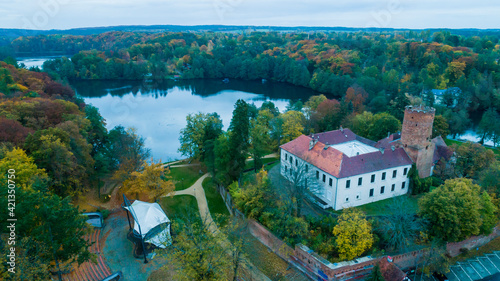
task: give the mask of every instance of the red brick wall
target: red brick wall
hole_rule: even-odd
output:
[[[272,250],[276,254],[288,262],[290,257],[293,253],[293,249],[288,245],[270,232],[270,231],[260,224],[254,220],[249,219],[248,224],[249,232],[262,243]]]
[[[402,128],[401,139],[403,145],[408,146],[424,146],[428,143],[430,138],[432,134],[432,128],[435,112],[435,108],[426,107],[422,107],[408,106],[405,110],[404,119]]]

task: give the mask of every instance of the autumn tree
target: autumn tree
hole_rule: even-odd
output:
[[[168,174],[171,170],[165,169],[161,161],[156,163],[151,158],[150,163],[144,160],[141,170],[132,172],[130,176],[123,184],[124,193],[133,194],[145,193],[156,201],[160,196],[167,195],[174,191],[175,187],[172,181],[167,179]]]
[[[300,112],[291,110],[286,112],[282,115],[283,121],[282,130],[283,130],[282,134],[283,136],[281,142],[286,143],[298,137],[303,134],[305,119],[304,115]]]
[[[492,150],[486,148],[478,143],[467,142],[460,145],[452,145],[452,147],[455,151],[456,155],[456,162],[454,166],[454,171],[456,176],[458,177],[477,178],[479,172],[488,168],[490,164],[494,163],[495,156]]]
[[[497,209],[491,203],[491,199],[487,193],[481,194],[480,187],[472,182],[472,180],[463,178],[458,178],[445,181],[443,185],[424,195],[419,201],[420,215],[429,222],[429,232],[431,236],[441,239],[444,241],[455,242],[480,233],[485,231],[489,232],[496,221],[495,213]]]
[[[373,237],[371,224],[366,219],[364,214],[361,210],[354,208],[348,208],[343,210],[341,215],[338,218],[338,223],[334,228],[333,233],[336,238],[336,243],[340,258],[343,260],[351,260],[359,256],[371,248],[374,241]]]

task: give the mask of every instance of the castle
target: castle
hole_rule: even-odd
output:
[[[432,175],[435,164],[443,157],[448,157],[449,152],[446,145],[441,137],[431,139],[433,122],[435,114],[435,108],[420,106],[408,106],[405,110],[404,120],[401,133],[395,133],[377,142],[358,136],[348,129],[341,129],[308,136],[303,135],[281,146],[281,174],[290,181],[307,186],[312,194],[311,199],[324,208],[331,208],[338,210],[349,207],[361,205],[408,193],[409,182],[408,172],[414,162],[421,178]]]

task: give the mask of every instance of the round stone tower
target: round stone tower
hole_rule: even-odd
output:
[[[435,109],[431,107],[421,106],[407,106],[405,110],[404,118],[402,127],[401,138],[401,142],[405,148],[407,147],[420,148],[429,145],[432,134],[432,130],[435,113]]]

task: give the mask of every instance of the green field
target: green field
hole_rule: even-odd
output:
[[[279,160],[279,158],[275,157],[271,157],[273,158],[263,158],[262,160],[264,165],[265,164],[275,161]],[[248,169],[253,168],[254,164],[254,160],[253,159],[248,161],[245,164],[245,169]],[[267,170],[267,167],[266,168]]]
[[[389,208],[394,201],[394,200],[398,200],[399,197],[393,197],[395,198],[391,198],[371,203],[357,207],[355,207],[363,211],[368,216],[377,216],[386,215],[391,213]],[[412,210],[413,210],[418,213],[418,197],[414,196],[407,196],[408,200],[408,203]]]
[[[215,185],[210,177],[206,177],[208,178],[205,178],[202,184],[208,204],[209,209],[212,216],[222,215],[225,216],[229,216],[230,214],[220,194],[217,190]]]
[[[199,217],[199,213],[196,198],[190,195],[178,195],[176,196],[164,197],[160,199],[159,203],[169,218],[186,216],[190,217],[195,216]]]
[[[171,167],[168,175],[175,183],[175,190],[177,191],[189,188],[192,185],[206,172],[206,168],[201,165],[192,165],[194,166],[178,167]]]

